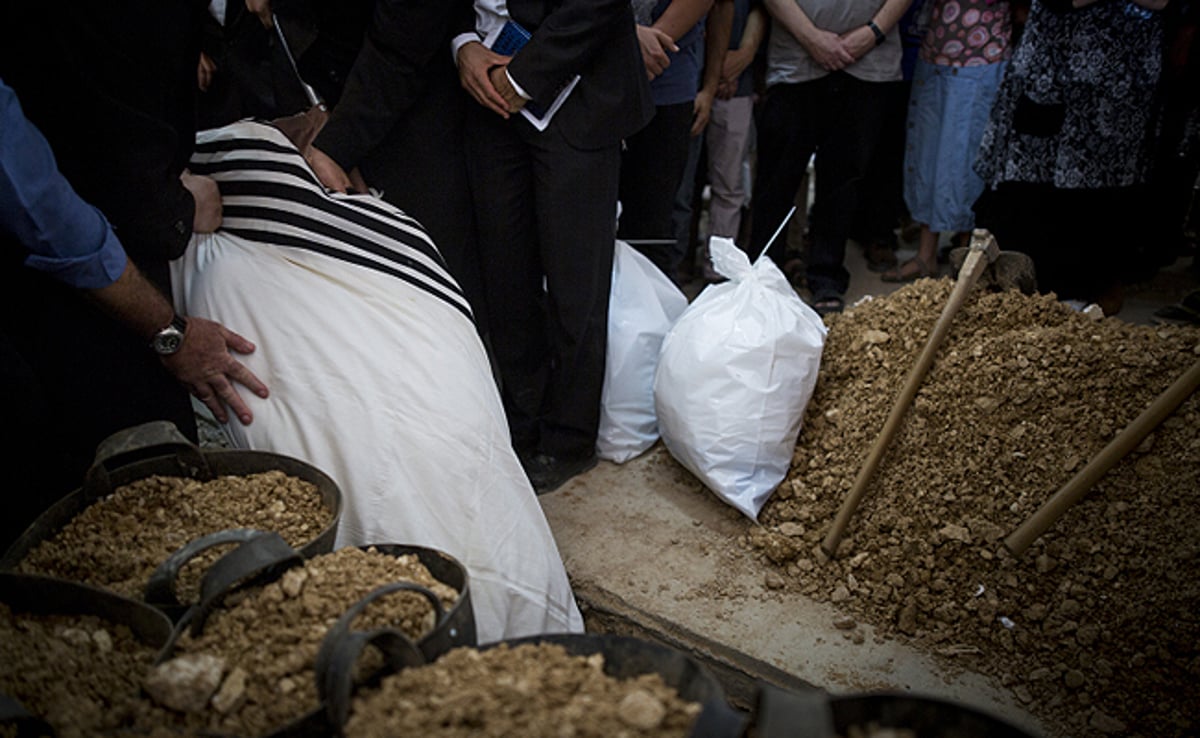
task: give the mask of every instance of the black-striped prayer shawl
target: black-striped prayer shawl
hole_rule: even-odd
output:
[[[317,179],[300,153],[275,129],[263,124],[243,123],[231,129],[244,128],[248,135],[206,139],[202,133],[189,166],[193,173],[211,177],[218,182],[223,202],[222,230],[253,242],[307,250],[393,276],[448,303],[473,321],[471,309],[461,289],[448,272],[444,260],[419,222],[382,200],[327,191]]]

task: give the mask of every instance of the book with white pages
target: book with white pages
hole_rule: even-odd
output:
[[[512,56],[529,41],[531,34],[517,22],[510,19],[502,26],[489,33],[484,41],[484,45],[495,52],[507,56]],[[549,106],[544,109],[531,100],[527,101],[520,112],[537,130],[544,131],[580,80],[580,75],[575,75],[558,90]]]

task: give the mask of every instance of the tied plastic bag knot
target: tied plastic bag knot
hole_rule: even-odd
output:
[[[712,238],[709,246],[715,267],[731,281],[706,287],[684,312],[664,339],[654,384],[655,407],[662,439],[670,453],[722,499],[755,521],[763,504],[787,473],[805,409],[815,387],[826,330],[821,318],[800,300],[779,269],[769,258],[761,257],[752,264],[730,239]]]
[[[747,254],[735,245],[732,239],[726,237],[712,236],[709,242],[709,255],[715,271],[733,282],[739,282],[745,279],[752,273],[753,269]]]

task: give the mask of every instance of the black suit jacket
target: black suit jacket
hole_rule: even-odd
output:
[[[167,260],[181,255],[191,236],[194,200],[178,180],[193,147],[200,23],[206,4],[200,0],[124,0],[117,4],[75,0],[6,3],[0,14],[0,74],[17,92],[27,115],[49,140],[60,168],[81,196],[104,211],[134,261],[163,287]]]
[[[577,73],[582,79],[550,125],[559,127],[568,142],[577,147],[587,149],[609,146],[634,133],[647,123],[654,113],[646,72],[636,36],[634,21],[629,0],[509,0],[507,6],[510,16],[532,33],[532,40],[512,58],[509,68],[510,75],[534,101],[544,106],[551,102],[556,92]]]
[[[348,4],[338,4],[338,19],[324,17],[322,3],[312,3],[305,9],[317,35],[312,45],[301,53],[301,68],[311,68],[314,78],[331,82],[324,92],[333,105],[331,117],[314,143],[346,169],[364,164],[366,155],[379,147],[401,125],[410,119],[416,107],[429,104],[431,93],[438,108],[455,105],[446,93],[448,87],[458,92],[457,74],[449,50],[453,31],[471,11],[467,0],[361,0]],[[289,12],[289,6],[281,6],[280,13]],[[422,131],[424,137],[438,131]]]

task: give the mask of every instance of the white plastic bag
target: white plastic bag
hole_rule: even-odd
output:
[[[653,392],[654,378],[663,339],[674,323],[687,307],[687,298],[671,280],[647,258],[623,241],[616,241],[608,323],[606,368],[597,446],[599,458],[621,463],[636,457],[655,443],[659,436]]]
[[[664,340],[654,385],[655,402],[661,435],[671,454],[724,500],[755,521],[763,504],[788,471],[805,408],[815,387],[826,330],[821,318],[800,300],[774,262],[763,256],[752,267],[746,255],[730,239],[713,237],[709,246],[715,269],[731,281],[707,287],[690,305]]]

